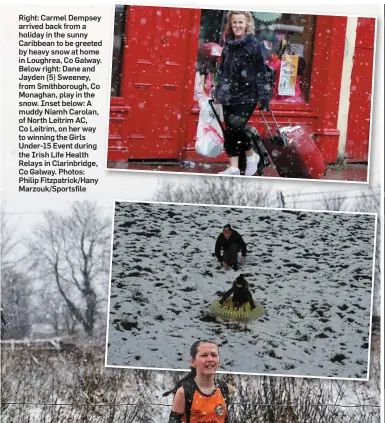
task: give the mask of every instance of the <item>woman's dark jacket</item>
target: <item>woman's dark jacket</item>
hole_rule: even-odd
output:
[[[218,83],[214,95],[217,102],[225,105],[248,104],[256,104],[264,100],[269,101],[271,97],[271,86],[266,81],[267,77],[261,43],[255,38],[248,34],[241,40],[235,40],[231,37],[228,38],[223,49],[217,73]]]

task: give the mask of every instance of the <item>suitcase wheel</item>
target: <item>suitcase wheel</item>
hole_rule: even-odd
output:
[[[269,157],[267,154],[263,159],[263,163],[264,167],[266,167],[270,166],[271,162]]]

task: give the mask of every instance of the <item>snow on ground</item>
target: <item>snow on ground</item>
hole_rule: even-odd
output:
[[[226,372],[349,378],[367,378],[368,365],[374,234],[375,219],[373,215],[317,212],[298,212],[277,210],[186,205],[134,203],[116,202],[110,299],[107,365],[168,369],[188,369],[189,346],[197,339],[215,339],[220,345],[221,370]],[[240,324],[224,322],[208,313],[210,301],[218,298],[216,292],[228,290],[236,276],[242,272],[249,281],[254,298],[265,306],[265,315],[257,321]],[[222,269],[213,255],[215,241],[225,223],[229,223],[243,235],[248,247],[247,262],[240,271]]]

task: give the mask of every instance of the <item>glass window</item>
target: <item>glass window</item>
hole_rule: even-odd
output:
[[[226,12],[221,10],[210,10],[202,9],[201,13],[200,32],[199,45],[210,42],[220,43],[223,30],[225,23],[225,19]]]
[[[263,42],[266,48],[266,53],[267,63],[271,65],[276,71],[276,81],[274,89],[273,102],[282,103],[290,103],[303,104],[309,101],[313,51],[314,37],[316,21],[316,17],[312,15],[292,14],[260,12],[253,12],[256,29],[256,37]]]
[[[215,76],[218,62],[221,54],[222,46],[222,39],[223,31],[226,21],[226,11],[220,10],[216,10],[202,9],[201,16],[199,42],[198,55],[196,65],[196,70],[200,77],[200,79],[196,79],[196,83],[200,80],[200,87],[196,86],[194,91],[195,93],[203,91],[209,96],[215,84]]]
[[[308,102],[310,94],[311,75],[316,16],[312,15],[290,14],[267,12],[252,12],[254,19],[256,31],[255,37],[265,44],[266,62],[276,70],[276,79],[272,103],[287,103],[304,104]],[[218,60],[215,54],[208,54],[218,49],[214,45],[223,45],[223,32],[226,22],[226,11],[210,10],[202,10],[201,19],[198,56],[197,61],[197,72],[199,72],[204,91],[209,94],[215,83],[215,73]]]
[[[126,6],[120,5],[116,5],[115,8],[114,33],[113,48],[112,73],[111,78],[111,96],[120,96],[120,88],[122,68],[123,54],[125,39],[126,10]]]

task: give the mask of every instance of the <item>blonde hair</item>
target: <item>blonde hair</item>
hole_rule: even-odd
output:
[[[233,32],[231,26],[231,16],[241,14],[245,16],[246,20],[246,27],[245,34],[249,34],[254,35],[255,33],[255,26],[253,17],[251,13],[246,11],[228,11],[226,15],[226,17],[227,21],[224,29],[224,33],[228,36],[232,36]]]

